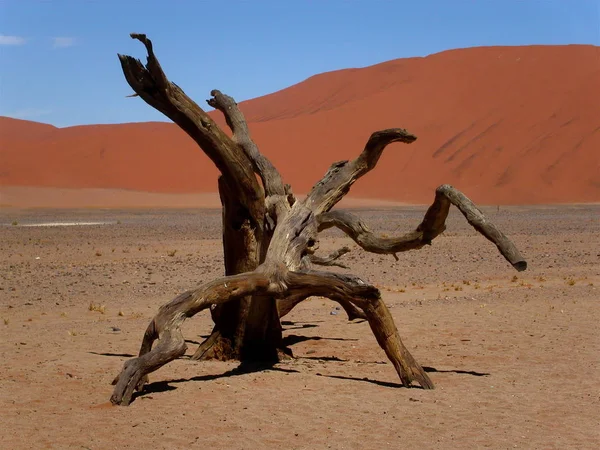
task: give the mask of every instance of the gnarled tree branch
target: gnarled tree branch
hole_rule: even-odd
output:
[[[333,227],[337,227],[350,237],[365,250],[373,253],[384,254],[393,254],[419,248],[431,244],[432,240],[446,229],[445,223],[451,204],[455,205],[475,229],[496,245],[501,254],[511,263],[516,270],[521,271],[526,269],[527,264],[514,244],[492,223],[487,220],[482,212],[461,192],[449,185],[442,185],[436,191],[435,200],[426,213],[423,220],[416,230],[401,236],[388,238],[376,236],[360,218],[347,211],[332,211],[321,214],[317,217],[320,231]]]
[[[499,251],[510,264],[518,271],[524,271],[527,267],[527,263],[511,240],[506,237],[494,224],[488,221],[484,215],[475,205],[472,201],[461,192],[449,185],[445,184],[437,188],[434,203],[430,208],[424,219],[422,226],[425,230],[430,229],[435,229],[440,220],[445,220],[445,215],[447,215],[447,204],[453,204],[458,208],[472,226],[480,233],[496,245]],[[427,230],[424,234],[424,239],[431,239]]]
[[[299,272],[288,271],[283,267],[260,266],[255,271],[242,274],[223,277],[181,294],[170,302],[162,306],[148,327],[138,357],[125,362],[122,372],[114,381],[115,387],[111,400],[115,404],[127,405],[131,402],[134,390],[140,390],[147,381],[147,375],[184,354],[187,348],[181,330],[181,326],[185,320],[212,305],[220,304],[251,295],[265,298],[276,297],[306,298],[310,296],[323,296],[342,303],[354,303],[363,310],[377,338],[378,342],[393,362],[403,383],[408,386],[415,379],[425,388],[434,387],[422,369],[403,346],[390,314],[380,298],[380,293],[377,288],[352,275],[313,271]],[[157,339],[159,344],[152,347]]]
[[[209,105],[222,112],[225,117],[227,123],[233,133],[233,140],[240,146],[251,161],[256,172],[262,180],[265,191],[267,197],[277,197],[281,199],[287,197],[286,188],[279,172],[267,158],[261,154],[257,146],[251,138],[249,130],[243,114],[233,98],[216,90],[211,91],[212,98],[206,101]],[[285,201],[285,205],[289,206],[289,202]]]
[[[244,152],[239,151],[238,145],[231,140],[202,108],[187,96],[181,88],[168,80],[154,53],[152,43],[145,35],[132,33],[131,37],[140,41],[145,45],[148,55],[145,67],[139,60],[127,55],[118,55],[126,80],[134,91],[147,103],[167,116],[183,129],[202,149],[214,163],[226,179],[227,183],[235,192],[240,201],[251,213],[253,217],[262,217],[264,213],[264,201],[250,161]]]
[[[386,146],[394,142],[413,143],[417,138],[404,129],[395,128],[374,132],[369,138],[362,153],[352,161],[342,161],[333,164],[323,178],[312,188],[305,201],[316,215],[328,211],[346,195],[355,181],[374,168]]]
[[[424,389],[434,389],[433,383],[425,372],[402,343],[399,334],[389,310],[381,299],[379,291],[356,276],[345,274],[337,274],[329,272],[321,272],[311,271],[301,275],[302,281],[298,280],[299,283],[313,284],[309,291],[335,300],[345,300],[354,303],[363,310],[377,341],[393,364],[404,386],[410,386],[412,382],[417,381]],[[299,274],[289,273],[293,277]],[[363,295],[355,295],[361,291]]]
[[[345,246],[341,248],[334,251],[328,255],[323,257],[315,254],[311,254],[304,257],[307,258],[309,263],[316,265],[325,266],[335,266],[343,268],[348,269],[349,267],[337,261],[340,257],[350,252],[352,250],[348,247]]]
[[[147,381],[147,375],[173,360],[183,355],[187,348],[181,332],[181,326],[186,319],[207,308],[214,304],[223,303],[259,292],[267,292],[271,289],[277,289],[265,274],[256,271],[249,273],[218,278],[193,290],[182,293],[170,302],[162,306],[147,328],[138,357],[126,361],[122,371],[113,382],[115,386],[111,400],[113,404],[127,405],[131,402],[134,390],[140,390]],[[153,349],[153,344],[157,339],[158,343]]]

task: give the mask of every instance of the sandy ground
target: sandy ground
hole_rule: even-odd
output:
[[[222,273],[219,210],[19,210],[4,208],[0,211],[0,444],[3,449],[48,448],[112,449],[129,448],[300,449],[462,448],[589,449],[600,446],[600,339],[597,331],[600,320],[600,206],[483,209],[516,243],[530,263],[529,271],[516,273],[489,242],[472,230],[457,212],[450,214],[448,231],[427,248],[399,255],[401,260],[364,253],[351,242],[354,251],[343,258],[352,271],[379,285],[408,347],[429,372],[437,387],[434,391],[403,388],[365,322],[349,323],[335,303],[320,298],[306,301],[285,318],[285,337],[296,358],[261,372],[236,374],[236,363],[175,361],[151,375],[151,382],[130,407],[110,407],[111,381],[126,360],[137,352],[146,325],[159,306],[182,291]],[[374,229],[387,234],[411,229],[420,221],[424,208],[360,210]],[[185,323],[190,355],[212,326],[207,313]],[[323,235],[322,251],[350,242],[336,231]],[[51,222],[110,222],[104,225],[45,227],[20,226]]]

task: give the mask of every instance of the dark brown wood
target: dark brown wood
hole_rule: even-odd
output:
[[[226,275],[233,275],[251,271],[257,268],[260,261],[261,245],[248,210],[240,203],[235,195],[235,191],[230,188],[222,175],[219,179],[219,191],[222,207],[222,232],[225,272]],[[192,359],[216,359],[223,360],[240,358],[246,327],[246,322],[250,307],[251,297],[246,297],[219,305],[211,309],[211,313],[215,326],[210,336],[193,355]]]
[[[119,55],[125,77],[135,92],[145,101],[169,117],[193,138],[221,172],[219,187],[223,209],[223,241],[226,275],[182,294],[162,306],[147,328],[137,357],[126,361],[116,380],[111,402],[121,405],[130,405],[135,390],[142,390],[150,373],[184,354],[187,348],[180,328],[185,320],[206,309],[210,309],[215,326],[212,334],[196,351],[194,358],[220,357],[252,361],[274,360],[278,357],[282,334],[280,318],[306,298],[317,296],[331,299],[341,304],[350,318],[366,318],[375,338],[394,366],[404,387],[416,382],[425,389],[433,388],[433,382],[403,344],[395,323],[378,289],[354,275],[313,270],[312,265],[342,265],[336,260],[349,250],[344,248],[324,257],[316,256],[319,232],[331,227],[339,227],[368,252],[393,253],[426,246],[445,229],[445,221],[451,204],[457,206],[472,225],[492,242],[517,270],[525,270],[526,264],[516,248],[462,193],[447,185],[437,188],[435,200],[416,230],[398,238],[376,237],[359,218],[347,212],[331,210],[349,191],[354,182],[374,168],[387,145],[396,142],[411,143],[417,138],[403,129],[395,128],[373,133],[359,156],[354,160],[335,163],[302,201],[297,200],[278,172],[252,141],[244,116],[233,99],[217,90],[212,91],[209,104],[222,112],[234,135],[230,139],[204,111],[177,86],[168,80],[154,54],[151,41],[144,35],[132,34],[147,48],[148,60],[146,65],[131,57]]]
[[[215,326],[209,338],[199,346],[192,358],[198,360],[202,359],[270,361],[277,357],[282,340],[282,331],[275,299],[245,297],[240,299],[218,305],[211,310],[212,316]],[[267,252],[263,247],[269,243],[266,237],[269,232],[264,232],[262,242],[258,242],[245,208],[237,201],[224,179],[219,177],[219,189],[223,210],[223,244],[226,275],[233,275],[254,270]]]
[[[227,345],[231,345],[231,340],[222,340],[221,333],[216,326],[208,337],[204,340],[198,347],[191,359],[195,360],[216,359],[224,359],[229,358],[233,351],[232,347],[227,347]]]
[[[233,139],[252,163],[254,170],[261,178],[266,196],[265,200],[266,214],[270,220],[263,218],[265,231],[260,242],[260,253],[257,262],[263,262],[270,240],[270,235],[277,222],[277,218],[283,216],[290,208],[287,197],[290,191],[286,188],[279,173],[269,160],[261,154],[251,137],[244,116],[233,98],[216,90],[211,91],[212,98],[207,101],[209,105],[219,110],[224,114],[227,123],[233,133]],[[282,332],[277,309],[276,300],[272,298],[247,298],[236,312],[231,311],[225,316],[235,318],[237,328],[236,335],[242,339],[234,342],[232,357],[244,360],[257,360],[268,361],[277,359],[282,339]],[[233,246],[232,249],[236,259],[239,246]]]

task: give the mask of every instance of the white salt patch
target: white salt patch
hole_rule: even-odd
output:
[[[48,227],[69,226],[86,226],[103,225],[114,224],[117,222],[48,222],[44,223],[21,224],[17,226],[28,227]]]

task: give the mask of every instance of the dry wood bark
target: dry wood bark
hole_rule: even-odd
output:
[[[307,257],[309,262],[316,265],[327,266],[335,266],[348,269],[349,267],[337,261],[340,257],[350,252],[352,250],[346,246],[336,250],[328,255],[323,257],[313,254]]]
[[[528,265],[514,244],[492,223],[487,220],[482,212],[462,193],[450,185],[443,185],[437,188],[434,202],[427,211],[423,220],[414,231],[397,237],[379,237],[372,233],[367,225],[358,217],[347,211],[333,211],[321,214],[319,218],[319,231],[333,227],[337,227],[354,240],[360,247],[369,252],[383,254],[393,254],[409,250],[421,248],[426,245],[431,245],[432,240],[439,235],[446,229],[445,223],[451,203],[456,206],[475,229],[496,245],[499,251],[514,268],[519,271],[524,271]]]
[[[223,208],[223,234],[226,275],[182,294],[161,307],[147,328],[138,357],[128,360],[114,382],[115,386],[111,400],[114,404],[129,405],[135,390],[140,390],[147,381],[147,375],[187,352],[181,329],[183,321],[210,307],[216,329],[197,351],[194,357],[203,357],[209,353],[244,359],[276,359],[276,350],[281,340],[280,318],[307,297],[320,296],[339,302],[351,318],[366,318],[378,342],[394,366],[403,384],[408,386],[415,381],[427,390],[433,388],[433,383],[402,343],[394,321],[378,289],[354,275],[313,270],[313,265],[340,265],[336,260],[349,250],[345,248],[325,257],[316,256],[319,232],[331,227],[340,228],[366,251],[393,254],[427,245],[445,229],[445,221],[451,204],[457,206],[473,226],[495,244],[508,261],[518,270],[525,270],[526,263],[510,240],[491,224],[467,197],[447,184],[438,188],[434,202],[415,231],[396,238],[377,238],[359,218],[347,212],[330,210],[348,193],[353,183],[374,168],[387,145],[396,142],[411,143],[417,138],[400,127],[372,133],[360,155],[354,160],[334,163],[303,201],[297,200],[276,169],[252,141],[244,116],[233,99],[217,90],[212,91],[208,103],[223,113],[234,137],[230,139],[204,111],[177,86],[168,80],[153,52],[152,42],[145,35],[133,34],[148,49],[147,65],[129,56],[119,56],[126,79],[137,95],[169,117],[191,136],[221,171],[219,186]]]

